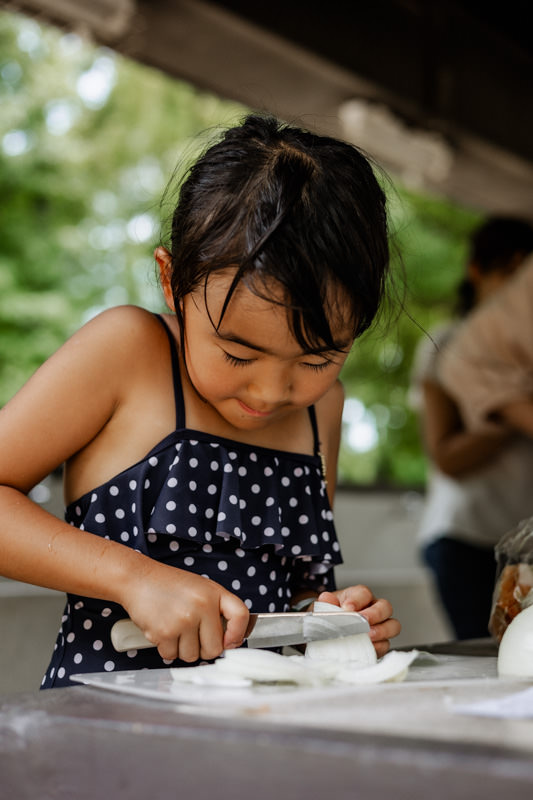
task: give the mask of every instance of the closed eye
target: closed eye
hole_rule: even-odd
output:
[[[235,366],[244,366],[252,362],[254,359],[245,359],[239,358],[231,354],[224,350],[222,350],[225,360]]]
[[[325,369],[330,366],[333,362],[329,361],[319,363],[315,364],[313,363],[303,362],[303,366],[304,366],[311,369],[316,371],[320,371]]]

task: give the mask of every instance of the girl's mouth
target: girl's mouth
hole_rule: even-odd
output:
[[[243,410],[248,414],[252,416],[259,417],[266,417],[271,415],[273,411],[259,411],[252,408],[248,406],[240,400],[237,400],[238,403],[242,410]]]

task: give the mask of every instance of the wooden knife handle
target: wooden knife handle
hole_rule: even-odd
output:
[[[118,621],[112,626],[111,633],[111,639],[114,649],[118,652],[125,652],[129,650],[150,648],[156,646],[146,638],[140,628],[130,619],[126,618]]]
[[[141,629],[129,618],[125,618],[114,623],[111,630],[111,639],[114,649],[118,652],[125,652],[129,650],[144,649],[155,647],[156,645],[146,638]],[[224,630],[226,621],[222,618],[222,623]]]

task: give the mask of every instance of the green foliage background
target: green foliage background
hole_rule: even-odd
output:
[[[343,376],[347,397],[358,397],[373,418],[379,434],[376,446],[367,452],[355,454],[344,439],[341,449],[339,468],[341,481],[366,484],[416,486],[424,483],[426,474],[426,460],[421,446],[419,421],[409,402],[410,373],[416,348],[422,338],[430,335],[432,329],[453,314],[457,287],[462,280],[467,259],[470,235],[483,219],[479,213],[444,200],[417,194],[396,184],[390,193],[389,204],[393,245],[393,287],[389,306],[374,328],[355,345],[344,370]]]
[[[0,186],[2,210],[0,217],[0,405],[4,404],[37,367],[84,321],[102,308],[125,302],[160,308],[152,252],[159,239],[162,214],[160,201],[168,180],[180,159],[188,163],[201,145],[195,135],[211,127],[236,121],[245,113],[240,106],[216,98],[82,41],[77,36],[41,26],[22,16],[0,12]],[[84,103],[79,91],[80,83],[91,73],[105,75],[110,86],[109,96]],[[154,232],[146,239],[135,234],[135,220],[143,229],[152,220]]]
[[[162,309],[152,254],[170,209],[159,204],[176,164],[188,165],[205,142],[205,131],[237,122],[247,110],[93,45],[73,35],[42,26],[26,17],[0,12],[0,326],[0,406],[4,404],[33,372],[78,326],[105,307],[130,302],[156,310]],[[365,452],[356,452],[345,439],[340,458],[340,479],[348,482],[417,485],[425,480],[425,466],[416,419],[406,400],[413,353],[421,336],[451,312],[455,289],[463,272],[469,235],[481,218],[478,212],[411,192],[398,185],[388,188],[394,244],[402,257],[394,262],[396,292],[380,323],[357,343],[343,373],[347,396],[359,399],[365,414],[379,434],[376,444]]]

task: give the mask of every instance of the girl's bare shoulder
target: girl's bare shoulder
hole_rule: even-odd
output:
[[[74,334],[71,340],[77,343],[82,340],[89,345],[93,342],[96,347],[100,343],[104,343],[109,353],[124,354],[129,351],[138,352],[151,344],[154,339],[159,340],[164,333],[162,325],[155,314],[140,307],[131,305],[124,305],[108,309],[95,316]]]
[[[125,373],[132,370],[134,374],[139,373],[143,364],[150,366],[167,351],[167,335],[160,321],[155,314],[137,306],[119,306],[104,311],[94,317],[75,332],[52,358],[52,362],[64,362],[67,368],[77,375],[86,371],[90,374],[98,375],[100,380],[108,380],[111,385],[124,378]]]
[[[138,307],[122,306],[102,312],[84,325],[46,361],[3,409],[0,415],[0,437],[3,441],[6,468],[14,485],[27,489],[58,465],[83,452],[86,462],[92,453],[110,459],[109,453],[127,449],[128,436],[125,446],[118,430],[139,427],[139,409],[150,407],[161,393],[160,387],[170,387],[168,375],[168,340],[162,325],[153,314]],[[174,405],[170,402],[160,413],[166,426],[170,424],[164,415],[172,416]],[[145,438],[158,438],[158,429],[146,431]],[[0,477],[3,460],[0,456]]]

